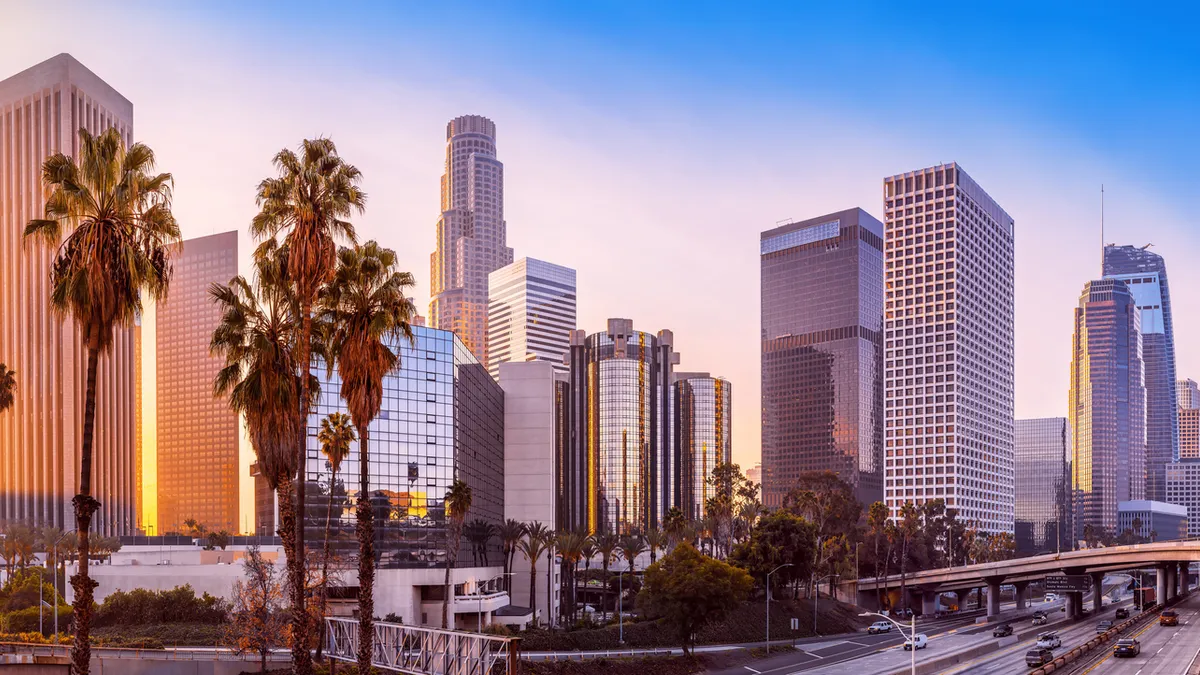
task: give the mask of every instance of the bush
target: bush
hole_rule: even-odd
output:
[[[217,646],[222,644],[223,625],[200,623],[170,623],[168,624],[100,627],[93,630],[93,636],[106,645],[116,642],[132,643],[158,641],[158,644],[168,646]]]
[[[514,633],[505,624],[497,623],[492,623],[484,627],[483,633],[491,635],[502,636],[510,636]]]
[[[175,623],[221,624],[227,619],[228,605],[224,600],[205,593],[198,598],[189,584],[167,591],[153,591],[145,589],[135,589],[129,592],[118,591],[108,596],[96,612],[93,625],[98,627]]]
[[[11,633],[37,632],[39,628],[39,608],[35,606],[0,614],[0,631]],[[70,628],[73,616],[71,606],[62,605],[58,607],[59,617],[59,630],[64,631]],[[46,608],[40,619],[45,630],[52,631],[54,627],[54,609]]]
[[[35,631],[33,632],[26,632],[14,633],[0,632],[0,643],[8,642],[13,643],[38,644],[51,644],[55,643],[54,636],[47,637]],[[71,635],[64,634],[60,634],[57,639],[57,644],[70,644],[73,639]]]

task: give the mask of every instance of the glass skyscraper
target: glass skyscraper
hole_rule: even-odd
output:
[[[1015,499],[1015,541],[1018,551],[1025,554],[1045,553],[1071,549],[1072,533],[1070,523],[1070,467],[1071,430],[1066,418],[1015,419],[1014,436]]]
[[[732,389],[727,380],[704,373],[677,373],[673,393],[675,456],[679,458],[680,477],[679,505],[686,518],[698,520],[705,516],[705,502],[716,493],[708,481],[715,466],[732,462]]]
[[[773,228],[760,234],[762,362],[762,489],[764,506],[777,509],[804,472],[831,470],[852,486],[864,506],[883,498],[883,225],[864,211],[856,208]]]
[[[576,273],[573,269],[530,258],[524,258],[492,272],[488,279],[489,294],[488,315],[488,369],[494,379],[499,379],[499,366],[501,362],[548,361],[559,371],[566,372],[564,357],[569,348],[569,335],[576,327]]]
[[[401,369],[385,378],[382,409],[370,427],[370,499],[373,503],[378,563],[381,567],[435,567],[444,565],[446,549],[445,496],[455,478],[465,481],[472,490],[472,505],[466,516],[468,521],[479,519],[499,526],[504,518],[504,392],[454,333],[425,327],[414,327],[415,345],[404,342],[390,346],[401,355]],[[335,549],[347,555],[356,550],[354,503],[358,499],[360,455],[357,442],[341,466],[335,483],[331,484],[331,473],[316,437],[323,417],[333,412],[349,413],[340,395],[341,381],[336,371],[329,378],[323,365],[313,369],[321,379],[321,394],[309,419],[306,473],[311,486],[308,493],[306,530],[311,542],[322,539],[332,488]],[[458,558],[460,567],[471,565],[470,544],[464,539]]]
[[[1146,395],[1146,481],[1145,498],[1154,501],[1165,501],[1165,471],[1168,464],[1180,456],[1179,424],[1177,414],[1175,347],[1167,271],[1163,257],[1142,247],[1109,245],[1104,248],[1104,277],[1124,280],[1131,291],[1140,314]]]
[[[1118,502],[1144,499],[1146,480],[1145,384],[1139,313],[1135,300],[1126,282],[1115,278],[1090,281],[1085,285],[1075,314],[1068,410],[1073,434],[1071,460],[1074,539],[1083,539],[1086,527],[1117,535]]]

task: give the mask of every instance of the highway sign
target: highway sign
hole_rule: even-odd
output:
[[[1045,577],[1045,590],[1048,592],[1054,592],[1058,593],[1067,592],[1088,592],[1091,588],[1091,578],[1087,575],[1056,575]]]

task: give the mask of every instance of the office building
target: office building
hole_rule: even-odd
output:
[[[238,272],[238,233],[229,232],[186,240],[175,257],[170,294],[157,307],[156,324],[158,533],[178,532],[185,521],[191,518],[211,531],[238,532],[239,481],[238,464],[240,433],[238,417],[225,397],[213,397],[213,382],[226,361],[208,351],[211,337],[221,318],[221,307],[213,301],[209,288],[214,284],[227,284]]]
[[[58,152],[77,157],[79,128],[97,135],[111,128],[117,129],[127,146],[133,142],[133,106],[127,99],[68,54],[60,54],[0,82],[0,357],[19,377],[13,408],[0,421],[0,521],[72,529],[76,523],[71,502],[79,487],[87,353],[77,324],[52,311],[49,301],[52,247],[28,244],[21,235],[29,220],[42,217],[47,192],[42,183],[42,161]],[[135,349],[132,325],[115,327],[111,345],[98,360],[91,491],[101,505],[92,520],[92,532],[104,536],[132,534],[136,528]]]
[[[673,390],[674,457],[678,458],[680,474],[679,505],[685,517],[691,520],[702,520],[705,516],[705,503],[717,493],[709,480],[716,465],[732,463],[732,388],[727,380],[704,373],[679,372],[675,374]]]
[[[941,498],[958,511],[959,518],[991,533],[1014,532],[1013,406],[1014,360],[1014,220],[958,165],[949,163],[884,179],[885,219],[885,479],[886,502],[894,519],[903,505]]]
[[[760,234],[762,362],[762,488],[764,505],[777,509],[803,473],[830,470],[852,486],[864,506],[883,499],[883,225],[861,209],[855,208],[774,228]]]
[[[493,378],[499,379],[499,364],[504,362],[547,361],[562,372],[567,372],[563,359],[569,348],[569,335],[576,327],[576,273],[573,269],[530,258],[523,258],[491,273],[488,278],[489,297],[488,306],[488,368]]]
[[[1200,459],[1200,389],[1195,381],[1190,379],[1183,379],[1176,382],[1177,413],[1179,436],[1179,459],[1183,460],[1194,459]],[[1166,501],[1178,504],[1167,497]]]
[[[414,344],[402,341],[389,346],[402,358],[400,370],[384,377],[382,408],[370,427],[370,496],[374,506],[377,565],[382,568],[421,568],[445,566],[447,538],[444,498],[455,478],[462,480],[472,489],[472,505],[465,518],[468,522],[479,520],[499,526],[504,520],[504,392],[477,359],[452,332],[425,327],[414,327]],[[316,439],[321,420],[335,411],[350,414],[340,394],[341,378],[337,371],[330,377],[323,366],[312,371],[321,379],[321,393],[309,419],[306,473],[309,484],[306,529],[313,542],[323,538],[331,489],[334,549],[350,557],[357,551],[354,505],[358,498],[361,455],[356,441],[341,466],[335,483],[331,484],[331,471]],[[460,567],[474,566],[471,544],[464,535],[456,563]],[[500,562],[499,543],[494,540],[487,546],[489,561]]]
[[[134,409],[135,421],[134,440],[135,444],[134,465],[134,509],[136,521],[136,531],[140,533],[144,532],[147,525],[144,497],[143,444],[143,397],[142,332],[141,317],[138,317],[133,328],[134,344],[134,365],[135,369],[134,378],[135,398]]]
[[[1032,554],[1072,550],[1070,519],[1070,465],[1071,433],[1067,418],[1015,419],[1014,465],[1015,469],[1015,542],[1019,553]]]
[[[496,158],[496,124],[483,116],[469,115],[456,118],[447,123],[445,172],[441,184],[441,214],[437,223],[437,246],[431,257],[431,297],[429,323],[431,327],[454,332],[486,368],[487,363],[488,275],[493,271],[513,262],[513,250],[506,246],[506,226],[503,209],[503,164]]]
[[[571,333],[567,414],[571,432],[564,467],[566,514],[564,529],[615,532],[623,534],[659,527],[665,510],[679,503],[681,474],[678,460],[674,457],[670,411],[670,389],[674,367],[680,358],[673,348],[673,334],[665,329],[656,335],[634,330],[632,320],[608,319],[606,331],[587,336],[578,330]]]
[[[1075,311],[1068,409],[1072,432],[1072,495],[1075,538],[1082,539],[1086,527],[1117,535],[1117,503],[1145,499],[1145,394],[1139,311],[1126,283],[1115,278],[1087,282]]]
[[[1179,457],[1180,447],[1177,411],[1177,388],[1172,316],[1167,273],[1164,259],[1146,248],[1108,245],[1104,249],[1104,277],[1125,280],[1140,313],[1146,399],[1145,408],[1146,460],[1146,500],[1159,501],[1165,500],[1165,467]]]
[[[1168,541],[1186,538],[1189,527],[1189,512],[1186,506],[1148,500],[1121,501],[1118,505],[1118,534],[1130,529],[1136,538],[1147,541]]]
[[[1167,466],[1166,471],[1167,493],[1167,503],[1187,507],[1188,517],[1188,537],[1200,537],[1200,461],[1192,460],[1182,460]]]
[[[260,472],[257,462],[253,462],[249,468],[249,474],[253,482],[254,496],[254,526],[253,535],[258,536],[275,536],[277,532],[278,506],[275,493]]]
[[[1195,381],[1189,378],[1176,381],[1176,396],[1178,408],[1193,409],[1200,409],[1200,388]]]

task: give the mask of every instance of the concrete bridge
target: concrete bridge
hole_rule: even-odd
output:
[[[1094,608],[1100,610],[1103,596],[1102,584],[1105,573],[1153,568],[1157,570],[1157,602],[1168,601],[1189,590],[1188,568],[1192,562],[1200,562],[1200,539],[1086,549],[1003,561],[922,571],[908,574],[903,585],[910,595],[909,606],[920,607],[924,614],[934,614],[938,594],[945,592],[958,592],[960,596],[972,588],[988,587],[987,616],[991,618],[1000,615],[1000,584],[1012,584],[1015,588],[1017,610],[1024,609],[1028,603],[1028,584],[1055,575],[1085,575],[1089,576]],[[899,590],[902,586],[900,574],[879,578],[864,578],[839,584],[839,593],[846,600],[867,608],[877,608],[879,591]],[[1083,592],[1068,592],[1068,613],[1073,617],[1081,616]]]

